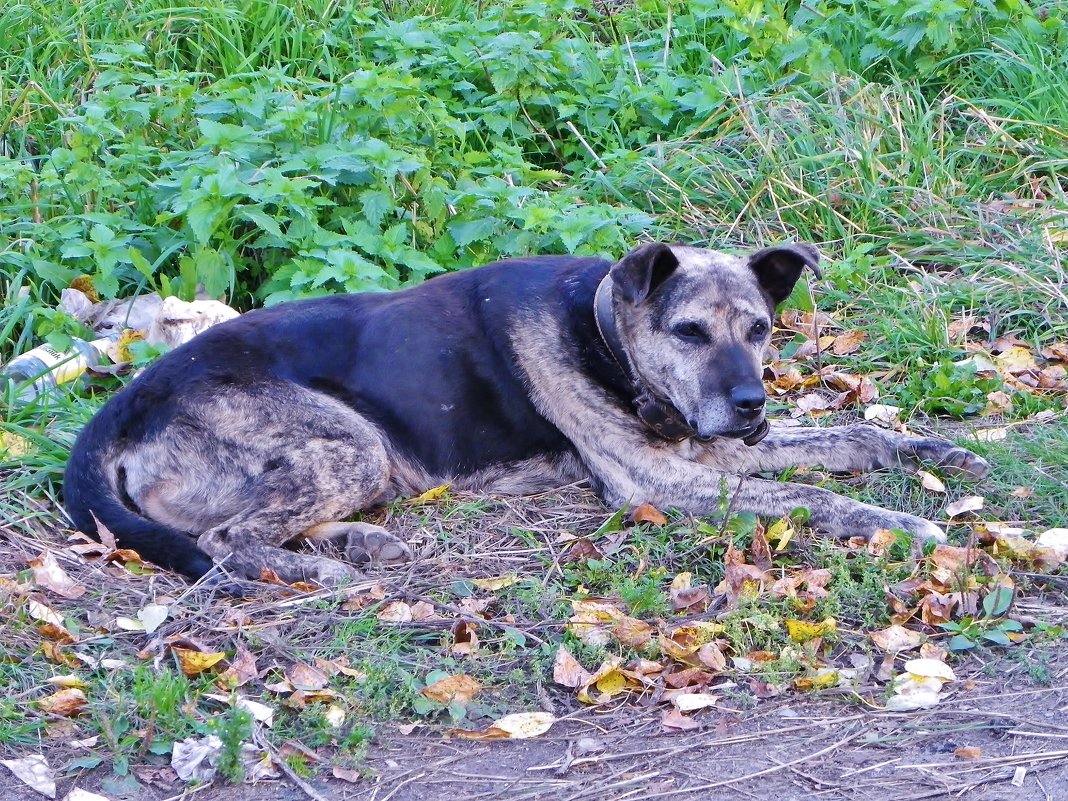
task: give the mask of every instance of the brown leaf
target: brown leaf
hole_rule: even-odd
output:
[[[83,595],[86,591],[86,587],[72,579],[62,568],[51,551],[45,550],[37,558],[29,560],[29,565],[32,569],[35,581],[38,586],[49,590],[67,599],[75,599]]]
[[[632,517],[635,523],[648,523],[659,526],[667,525],[669,519],[659,510],[651,504],[647,503],[643,503],[634,509]]]
[[[769,571],[772,566],[772,558],[771,551],[763,525],[758,525],[754,532],[750,550],[752,554],[754,564],[762,571]]]
[[[295,689],[314,692],[324,689],[329,684],[329,678],[324,672],[317,668],[302,662],[296,662],[285,673],[285,677]]]
[[[478,626],[474,622],[458,621],[451,627],[452,642],[450,649],[453,653],[466,656],[477,654],[479,647],[479,639],[476,632]]]
[[[860,349],[861,344],[866,338],[866,333],[862,330],[856,329],[839,335],[834,338],[832,346],[832,352],[837,356],[842,356],[854,353]]]
[[[364,773],[357,769],[346,768],[335,765],[332,769],[332,775],[336,778],[353,784],[360,783],[364,778]]]
[[[37,706],[46,713],[63,717],[75,717],[83,711],[87,703],[87,698],[84,692],[78,688],[66,688],[37,701]]]
[[[685,715],[676,708],[672,708],[664,712],[661,721],[663,730],[668,733],[684,731],[689,731],[700,727],[701,723]]]
[[[556,683],[572,688],[577,688],[587,683],[593,675],[583,667],[564,645],[559,645],[554,659],[553,678]]]
[[[881,556],[885,555],[897,540],[897,536],[892,529],[878,529],[867,541],[866,549],[868,553],[874,556]]]
[[[642,649],[651,641],[654,631],[653,626],[641,620],[630,617],[623,617],[612,626],[612,633],[622,645],[638,650]]]
[[[741,595],[758,596],[763,590],[767,580],[764,572],[757,567],[746,563],[744,553],[731,544],[728,548],[724,558],[725,568],[724,582],[726,586],[728,600],[734,604]]]
[[[259,676],[255,656],[247,649],[239,645],[234,656],[229,662],[229,666],[216,677],[216,684],[224,689],[233,689],[243,686]]]
[[[963,760],[977,760],[982,758],[982,749],[978,746],[960,746],[954,749],[954,756]]]
[[[838,324],[828,315],[822,312],[805,312],[798,310],[791,309],[780,312],[779,323],[785,328],[805,335],[810,339],[816,339],[821,336],[823,328],[839,328]]]
[[[483,687],[477,680],[466,674],[458,674],[441,679],[423,688],[421,693],[427,698],[443,705],[458,703],[466,706]]]
[[[412,606],[403,601],[393,601],[380,608],[375,616],[379,620],[384,622],[399,623],[413,622],[414,617]]]
[[[601,559],[603,554],[593,542],[587,538],[580,538],[574,542],[560,561],[567,563],[589,559]]]

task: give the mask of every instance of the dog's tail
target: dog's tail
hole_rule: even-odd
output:
[[[121,439],[123,418],[131,414],[123,392],[107,404],[87,425],[76,440],[66,467],[63,487],[64,507],[77,529],[100,540],[99,525],[105,526],[114,536],[119,547],[135,550],[142,558],[162,567],[173,570],[195,581],[204,576],[214,566],[211,558],[194,543],[189,534],[145,517],[123,501],[120,495],[120,479],[107,444]]]

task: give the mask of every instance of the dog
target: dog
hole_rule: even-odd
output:
[[[916,467],[926,461],[980,479],[989,469],[983,458],[946,440],[894,432],[863,424],[829,428],[768,426],[761,366],[777,306],[787,298],[806,266],[818,274],[818,250],[807,244],[788,244],[741,255],[652,242],[636,248],[616,263],[596,258],[545,256],[509,260],[444,275],[400,292],[324,297],[257,310],[215,326],[160,359],[104,405],[79,435],[65,471],[64,507],[79,530],[95,536],[100,523],[147,560],[198,580],[220,562],[234,575],[257,580],[268,569],[285,581],[344,582],[367,560],[396,564],[413,558],[406,544],[382,527],[345,520],[365,508],[439,485],[496,494],[526,494],[586,480],[610,507],[647,503],[700,516],[731,510],[778,517],[805,506],[812,526],[838,538],[896,528],[944,542],[943,529],[926,519],[861,503],[815,486],[751,477],[805,465],[845,471]],[[332,542],[343,558],[336,559],[282,547],[302,537]]]

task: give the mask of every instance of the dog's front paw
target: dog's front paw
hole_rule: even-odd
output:
[[[949,473],[962,475],[978,480],[985,478],[989,474],[990,464],[980,456],[947,440],[931,437],[914,437],[901,447],[901,454],[915,467],[917,462],[929,462]]]

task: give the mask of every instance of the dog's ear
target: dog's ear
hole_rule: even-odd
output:
[[[811,267],[817,278],[822,277],[818,266],[819,252],[813,245],[800,243],[767,248],[757,251],[749,257],[749,265],[757,277],[762,287],[769,295],[776,306],[789,296],[805,266]]]
[[[679,262],[669,246],[661,243],[649,243],[641,246],[630,252],[612,267],[610,272],[617,297],[631,304],[637,305],[643,302],[677,269]]]

